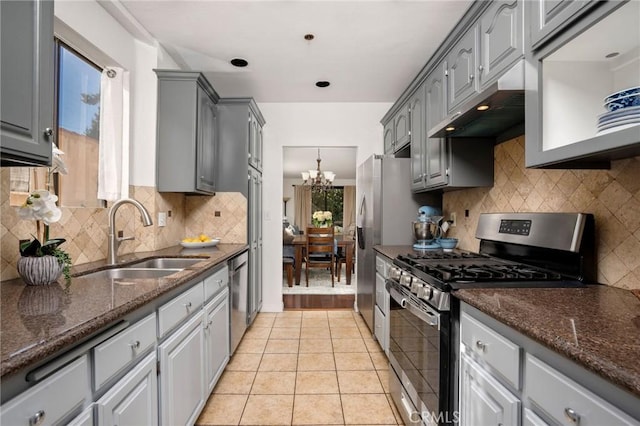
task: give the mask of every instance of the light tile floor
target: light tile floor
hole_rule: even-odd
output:
[[[209,399],[197,422],[199,426],[218,425],[392,425],[403,424],[388,392],[388,361],[359,314],[352,311],[286,311],[282,313],[260,313],[253,324],[248,330]]]

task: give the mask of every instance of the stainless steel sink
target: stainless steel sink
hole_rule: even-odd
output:
[[[169,269],[183,269],[193,265],[206,259],[204,258],[154,258],[132,264],[129,268],[146,268]]]
[[[145,279],[158,278],[173,274],[182,270],[182,268],[152,268],[129,267],[125,268],[115,268],[103,270],[80,276],[83,278],[110,279]]]

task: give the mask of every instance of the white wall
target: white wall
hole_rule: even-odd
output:
[[[278,312],[282,310],[282,240],[281,221],[283,214],[283,148],[295,146],[351,146],[357,149],[356,163],[360,164],[373,153],[383,153],[382,134],[382,126],[379,121],[392,105],[391,103],[258,103],[266,122],[263,133],[264,137],[263,200],[263,248],[263,312]],[[289,215],[293,213],[290,202],[286,207]]]
[[[159,45],[151,45],[137,40],[94,0],[68,1],[55,1],[56,33],[72,46],[102,66],[119,66],[130,72],[131,107],[130,128],[130,161],[129,168],[130,184],[142,186],[155,186],[155,161],[149,159],[155,158],[157,82],[153,68],[180,68]]]

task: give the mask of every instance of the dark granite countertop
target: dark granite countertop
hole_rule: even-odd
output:
[[[124,265],[143,259],[157,257],[203,257],[202,261],[179,272],[162,278],[137,280],[135,284],[123,285],[115,284],[109,279],[89,279],[82,276],[74,277],[67,282],[45,286],[28,286],[20,279],[1,282],[0,327],[0,377],[4,377],[45,359],[69,347],[159,297],[198,277],[202,273],[213,268],[247,248],[246,244],[219,244],[214,248],[186,250],[178,246],[157,251],[120,256],[120,264]],[[73,275],[109,268],[103,261],[80,265],[72,269]]]
[[[520,288],[482,289],[467,289],[454,292],[454,296],[532,339],[561,354],[639,397],[640,391],[640,301],[631,291],[603,285],[595,285],[582,288],[529,289]]]
[[[469,289],[452,292],[454,296],[556,352],[561,354],[639,397],[640,393],[640,307],[640,300],[631,291],[603,285],[595,285],[584,288],[537,289],[515,288]],[[391,259],[398,255],[413,252],[412,246],[374,246],[375,250]]]

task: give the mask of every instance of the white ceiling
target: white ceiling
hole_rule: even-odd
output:
[[[111,5],[104,8],[112,13],[123,5],[126,12],[113,14],[128,28],[141,26],[164,46],[179,64],[185,68],[204,72],[222,97],[253,97],[259,102],[394,102],[423,66],[470,5],[471,0],[299,0],[277,1],[268,0],[198,1],[175,0],[167,1],[111,0]],[[250,62],[247,68],[234,68],[228,61],[238,56]],[[329,80],[332,86],[322,89],[314,85],[317,80]],[[314,33],[314,41],[303,40],[306,33]],[[135,23],[121,21],[127,15],[134,18]]]
[[[336,175],[336,180],[349,179],[356,179],[356,147],[320,147],[321,171],[333,171]],[[301,172],[317,168],[318,147],[285,147],[283,151],[283,178],[301,179]]]

